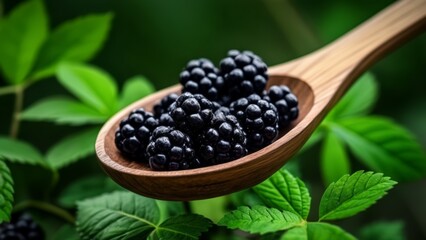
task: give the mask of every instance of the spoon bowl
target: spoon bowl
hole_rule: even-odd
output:
[[[300,113],[298,119],[291,124],[286,130],[282,131],[278,140],[258,151],[239,159],[226,163],[195,169],[175,171],[153,171],[145,164],[127,160],[123,157],[115,146],[114,141],[115,132],[121,120],[125,118],[132,110],[142,107],[149,111],[158,100],[171,93],[179,93],[182,88],[178,85],[172,86],[140,100],[130,105],[115,115],[101,130],[97,143],[97,151],[100,162],[105,171],[117,182],[124,187],[142,195],[158,199],[173,200],[188,200],[209,198],[240,190],[256,184],[279,169],[302,145],[297,143],[294,148],[283,153],[285,149],[280,147],[291,138],[284,138],[280,136],[292,134],[295,128],[308,113],[313,103],[313,92],[305,82],[294,78],[277,76],[270,79],[270,84],[284,84],[290,87],[295,94],[304,97],[300,100],[303,104],[299,105]]]
[[[116,114],[105,124],[99,133],[96,143],[96,151],[100,164],[108,175],[122,186],[136,193],[149,197],[166,200],[192,200],[210,198],[230,193],[250,187],[261,182],[278,170],[300,149],[327,113],[337,102],[356,79],[375,62],[382,56],[401,44],[408,39],[425,30],[426,22],[426,1],[421,0],[399,1],[392,5],[362,25],[331,44],[313,53],[290,62],[272,67],[268,71],[270,76],[268,85],[286,84],[298,98],[300,114],[292,124],[281,132],[277,140],[271,144],[242,158],[227,163],[195,169],[174,171],[154,171],[144,164],[126,160],[119,152],[114,143],[114,137],[120,121],[126,117],[132,110],[142,107],[148,110],[152,110],[153,105],[165,96],[173,92],[180,93],[181,87],[177,85],[167,88],[133,103]]]

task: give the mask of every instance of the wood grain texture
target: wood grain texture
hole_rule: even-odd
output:
[[[103,127],[99,133],[96,143],[96,151],[100,164],[108,175],[122,186],[138,194],[159,199],[172,200],[192,200],[209,198],[226,194],[250,187],[261,182],[282,167],[303,145],[324,117],[357,78],[374,63],[384,55],[400,45],[408,39],[424,31],[426,26],[426,0],[412,0],[397,2],[335,42],[311,54],[287,63],[275,66],[269,69],[270,78],[269,85],[280,84],[287,84],[299,99],[300,114],[297,120],[283,132],[275,142],[260,150],[244,157],[227,163],[197,169],[176,171],[152,171],[145,165],[128,161],[121,156],[114,144],[114,134],[121,120],[126,117],[134,109],[140,107],[150,110],[155,103],[164,96],[172,92],[180,93],[180,86],[176,85],[153,94],[130,105],[113,116]]]

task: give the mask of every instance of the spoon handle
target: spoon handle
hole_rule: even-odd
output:
[[[308,82],[312,88],[316,96],[321,96],[323,100],[331,100],[329,107],[333,105],[359,76],[384,55],[400,45],[412,37],[424,31],[426,27],[426,0],[408,0],[404,1],[399,1],[391,5],[353,30],[327,46],[307,56],[286,64],[279,65],[274,67],[270,70],[270,75],[282,75],[293,76]],[[324,95],[329,95],[332,99],[328,98]]]

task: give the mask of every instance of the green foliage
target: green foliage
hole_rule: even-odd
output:
[[[63,63],[58,68],[58,79],[63,86],[72,93],[84,103],[102,113],[113,114],[117,109],[117,87],[113,78],[109,74],[102,70],[92,66],[88,66],[74,63]]]
[[[13,193],[14,195],[13,180],[11,174],[11,173],[8,167],[0,157],[0,223],[4,222],[5,221],[10,221],[10,218],[12,210],[12,205],[14,198]]]
[[[160,210],[155,200],[136,195],[128,192],[115,192],[110,194],[102,195],[98,197],[86,200],[78,203],[77,224],[77,229],[83,239],[146,239],[151,233],[154,239],[160,239],[164,237],[173,237],[173,239],[195,239],[199,236],[201,232],[205,231],[210,227],[211,222],[203,217],[198,215],[181,215],[169,218],[160,223]]]
[[[192,214],[186,214],[169,218],[160,224],[152,234],[152,239],[172,239],[181,240],[194,239],[198,239],[202,232],[206,232],[211,225],[211,221],[200,215]]]
[[[71,20],[61,25],[53,31],[44,43],[41,49],[34,69],[32,78],[37,79],[47,77],[53,75],[58,64],[64,61],[85,61],[90,60],[103,44],[109,31],[112,15],[108,13],[106,14],[90,15]]]
[[[79,201],[98,196],[105,193],[110,193],[121,188],[114,182],[111,179],[104,176],[100,176],[96,175],[97,176],[84,177],[77,180],[73,182],[69,185],[65,187],[58,197],[58,201],[62,206],[71,208],[76,206],[77,201]]]
[[[54,169],[59,169],[72,163],[80,159],[89,155],[94,154],[94,146],[97,135],[100,129],[96,127],[96,128],[89,129],[72,135],[60,141],[55,145],[49,149],[46,155],[46,159],[49,165]]]
[[[208,199],[192,201],[190,203],[191,212],[202,215],[210,219],[214,222],[216,222],[221,219],[226,212],[226,209],[225,209],[227,201],[228,200],[226,196],[222,196],[220,197],[212,198]]]
[[[375,78],[370,72],[362,76],[332,110],[314,133],[302,150],[306,150],[314,144],[325,138],[321,151],[321,171],[325,184],[328,184],[345,174],[349,173],[350,167],[346,145],[353,152],[357,159],[373,170],[384,173],[399,181],[408,181],[417,180],[426,175],[426,154],[412,134],[400,126],[385,117],[372,116],[365,116],[373,107],[377,99],[378,87]]]
[[[113,193],[82,201],[78,203],[77,224],[77,229],[82,239],[136,239],[134,238],[145,239],[152,232],[159,223],[159,219],[160,215],[158,207],[154,200],[146,198],[127,192],[115,192]]]
[[[404,223],[401,221],[380,221],[376,222],[370,223],[363,228],[362,229],[360,233],[360,239],[365,240],[403,240],[405,239],[404,234]]]
[[[30,144],[23,141],[18,140],[5,137],[0,137],[0,156],[9,161],[27,164],[46,166],[46,162],[43,159],[43,157],[39,151]]]
[[[308,222],[305,220],[309,213],[310,195],[303,182],[295,178],[287,170],[281,170],[264,182],[254,187],[256,193],[262,198],[266,206],[259,205],[251,207],[245,206],[238,207],[238,209],[226,214],[219,222],[219,225],[225,226],[231,229],[238,229],[252,233],[257,233],[264,234],[270,232],[275,232],[283,230],[288,230],[282,235],[281,239],[293,240],[303,240],[312,239],[316,240],[341,239],[356,239],[351,235],[338,227],[333,225],[321,222]],[[352,216],[372,205],[386,193],[397,182],[391,181],[389,177],[385,177],[380,173],[376,173],[359,171],[350,176],[345,175],[329,186],[324,193],[320,203],[319,221],[340,219]],[[308,209],[306,213],[304,209]]]
[[[264,206],[256,206],[250,207],[242,206],[237,209],[227,214],[220,220],[218,224],[233,229],[240,229],[252,233],[257,233],[264,234],[270,232],[274,232],[291,228],[301,224],[305,221],[301,217],[291,212],[287,211],[281,211],[277,209],[273,208],[269,208]]]
[[[53,239],[54,240],[78,240],[80,239],[76,230],[75,227],[67,224],[62,227],[54,234]]]
[[[43,121],[51,121],[60,124],[76,125],[95,124],[103,123],[119,109],[151,93],[155,90],[152,84],[146,79],[140,76],[136,76],[126,81],[121,94],[118,98],[114,79],[101,69],[88,65],[72,63],[64,63],[60,65],[57,75],[60,83],[68,90],[77,97],[80,101],[74,100],[67,97],[49,97],[41,100],[32,105],[20,114],[20,118],[24,120]]]
[[[142,76],[134,76],[126,81],[124,84],[122,92],[119,101],[119,109],[123,108],[137,100],[150,94],[154,92],[155,90],[154,86],[144,77]]]
[[[324,183],[328,185],[340,178],[342,176],[350,173],[350,164],[349,159],[346,152],[343,144],[339,138],[334,134],[328,132],[326,136],[322,147],[321,162],[321,169],[323,177]]]
[[[80,125],[87,124],[95,124],[103,123],[108,117],[108,115],[99,112],[95,109],[80,102],[74,100],[67,97],[49,97],[33,104],[20,114],[20,118],[24,120],[41,121],[51,121],[60,124]]]
[[[326,190],[322,197],[320,204],[319,215],[320,220],[332,220],[350,217],[369,207],[385,195],[387,191],[397,184],[388,177],[384,177],[382,173],[378,173],[358,171],[351,175],[345,175],[336,182],[331,184]]]
[[[378,96],[378,85],[373,74],[368,72],[367,72],[358,79],[350,89],[338,103],[330,112],[327,116],[326,122],[335,119],[341,119],[349,117],[360,116],[364,115],[370,112],[375,104],[377,100]]]
[[[173,216],[185,214],[186,212],[183,202],[173,201],[156,200],[156,202],[160,210],[160,221],[163,221],[168,218]]]
[[[22,4],[12,11],[4,21],[0,33],[0,64],[4,74],[9,83],[14,85],[19,84],[25,81],[36,59],[39,50],[48,34],[48,28],[47,17],[43,5],[40,0],[31,0]]]
[[[379,117],[361,117],[341,120],[338,125],[332,125],[332,131],[340,137],[349,147],[352,151],[361,161],[374,170],[383,172],[388,174],[399,181],[405,181],[419,179],[426,175],[426,155],[420,145],[410,133],[387,118]]]
[[[310,205],[311,198],[310,198],[308,190],[303,182],[299,179],[294,177],[286,170],[280,170],[272,176],[260,184],[256,185],[253,189],[257,194],[265,203],[269,207],[276,208],[280,210],[288,211],[296,214],[300,216],[301,218],[306,219],[309,213]]]
[[[300,228],[294,228],[289,231],[282,236],[281,240],[328,240],[332,239],[347,240],[355,240],[356,238],[342,229],[337,226],[325,223],[308,223],[306,227]]]
[[[48,30],[48,18],[41,0],[30,0],[23,3],[13,10],[5,19],[1,21],[0,36],[0,66],[8,82],[15,85],[22,83],[52,76],[56,70],[56,68],[62,61],[86,61],[92,58],[97,51],[101,48],[109,31],[112,15],[106,14],[91,15],[72,20],[61,25],[50,34]]]

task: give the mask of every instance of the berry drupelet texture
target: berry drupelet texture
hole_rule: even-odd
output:
[[[150,167],[155,170],[178,170],[199,167],[201,163],[195,157],[195,153],[191,139],[188,135],[172,127],[160,126],[153,131],[152,136],[147,148],[147,153]]]
[[[176,128],[188,134],[192,137],[197,136],[200,132],[202,130],[208,127],[213,117],[213,110],[214,106],[212,102],[200,94],[193,94],[186,92],[181,95],[170,107],[170,114],[176,124]]]
[[[174,127],[175,123],[172,117],[170,116],[169,111],[170,106],[175,102],[179,96],[179,95],[175,93],[170,93],[172,94],[167,95],[161,99],[158,103],[153,106],[154,117],[156,117],[159,121],[159,125],[165,126],[169,126]]]
[[[286,85],[275,85],[270,87],[268,91],[264,94],[263,99],[264,99],[272,103],[276,107],[279,118],[278,122],[279,124],[279,128],[282,129],[288,126],[290,122],[294,120],[298,117],[299,113],[298,102],[297,98]]]
[[[198,152],[199,157],[202,162],[207,165],[212,165],[226,162],[243,157],[248,153],[246,135],[235,116],[231,115],[226,115],[220,111],[219,113],[215,115],[212,121],[211,127],[207,128],[199,139],[200,146]]]
[[[239,121],[247,135],[247,144],[249,152],[252,152],[258,150],[263,147],[270,144],[278,135],[278,115],[275,106],[271,103],[262,99],[258,94],[253,94],[245,98],[241,98],[231,103],[230,108],[231,114],[235,115]]]
[[[223,59],[220,63],[220,70],[225,82],[225,88],[227,91],[227,96],[231,101],[242,97],[246,97],[254,93],[258,94],[260,95],[264,90],[266,86],[268,78],[267,73],[267,65],[263,62],[261,58],[249,51],[245,51],[241,52],[237,50],[230,50],[228,53],[228,57]]]
[[[223,89],[224,81],[222,77],[218,75],[218,71],[210,60],[202,58],[197,60],[191,60],[187,65],[185,69],[181,72],[180,77],[180,82],[183,87],[182,92],[188,92],[194,94],[201,94],[211,101],[215,101],[219,99],[222,94]]]
[[[42,230],[33,220],[29,214],[23,214],[19,215],[13,215],[10,223],[4,223],[0,225],[0,240],[44,240],[45,238],[44,232]]]
[[[149,142],[152,131],[159,125],[159,121],[150,113],[145,111],[142,107],[131,112],[127,118],[121,121],[119,128],[115,134],[115,143],[117,147],[123,154],[127,156],[133,160],[141,162],[146,162],[146,148]]]
[[[167,95],[161,99],[158,103],[154,105],[153,109],[154,115],[156,118],[160,118],[160,116],[164,113],[168,113],[168,110],[170,106],[171,105],[176,101],[179,96],[179,95],[175,93],[170,93],[172,94]]]

